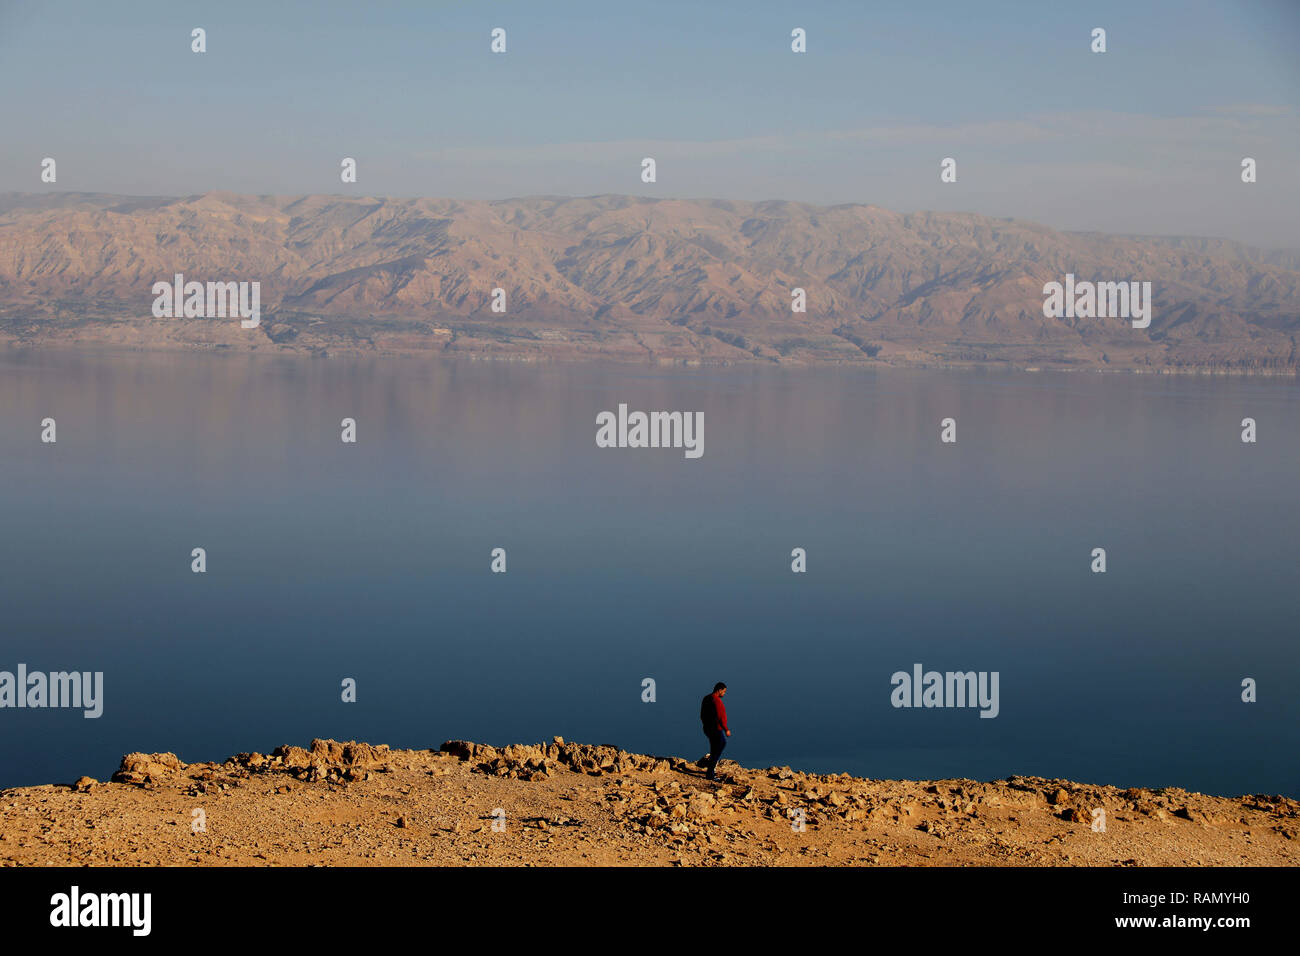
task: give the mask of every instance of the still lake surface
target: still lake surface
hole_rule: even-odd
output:
[[[1296,627],[1300,580],[1300,391],[1292,379],[854,370],[670,370],[598,365],[544,366],[446,360],[0,352],[0,669],[104,671],[104,716],[91,721],[76,710],[0,709],[0,787],[109,776],[124,751],[172,751],[191,762],[330,736],[424,749],[456,737],[498,744],[566,738],[694,759],[707,749],[697,719],[699,700],[718,679],[729,683],[730,757],[743,763],[903,778],[1046,776],[1122,786],[1178,786],[1210,793],[1300,793],[1300,654]],[[595,416],[623,402],[631,409],[703,411],[705,455],[692,461],[675,449],[597,449]],[[977,709],[894,709],[890,676],[919,662],[928,670],[999,671],[999,717],[980,720]],[[940,444],[939,421],[957,418],[958,443]],[[507,548],[508,573],[489,573],[494,547]],[[1242,418],[1257,419],[1259,443],[1240,442]],[[57,444],[40,443],[40,421],[57,419]],[[357,419],[358,443],[340,442],[342,418]],[[793,547],[807,549],[808,573],[790,572]],[[1092,548],[1107,549],[1107,573],[1090,573]],[[1244,677],[1258,680],[1258,703],[1241,702]],[[194,547],[207,549],[207,573],[190,572]],[[339,700],[344,677],[357,680],[357,702]],[[656,680],[657,701],[642,702],[642,678]]]

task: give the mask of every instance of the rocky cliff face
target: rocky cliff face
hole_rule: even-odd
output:
[[[1057,232],[1031,223],[959,214],[902,214],[864,205],[821,207],[780,201],[654,200],[620,196],[467,202],[449,200],[250,196],[214,193],[176,200],[78,194],[0,195],[0,337],[16,343],[74,342],[136,346],[475,352],[537,359],[594,356],[666,362],[829,361],[952,364],[1000,362],[1071,367],[1296,369],[1300,262],[1221,240],[1133,238]],[[151,286],[178,273],[193,281],[260,281],[263,322],[251,331],[228,319],[153,319]],[[1070,274],[1091,281],[1150,281],[1154,303],[1151,327],[1135,330],[1125,318],[1044,318],[1042,286]],[[791,313],[791,290],[806,289],[807,313]],[[506,290],[506,313],[491,311],[493,288]]]
[[[127,754],[110,784],[83,777],[74,783],[0,791],[0,865],[232,865],[603,865],[1295,865],[1300,862],[1300,803],[1279,795],[1212,797],[1176,789],[1130,789],[1020,776],[992,782],[866,780],[841,773],[815,774],[779,767],[753,770],[723,759],[717,782],[705,781],[697,765],[680,757],[646,755],[555,739],[548,743],[496,746],[450,740],[436,750],[393,750],[383,745],[316,739],[308,748],[281,745],[268,754],[242,753],[221,762],[184,763],[173,754]]]

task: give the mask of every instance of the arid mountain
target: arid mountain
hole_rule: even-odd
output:
[[[1031,223],[962,214],[902,214],[862,204],[822,207],[782,201],[654,200],[631,197],[531,198],[499,201],[255,196],[213,193],[179,199],[60,194],[0,195],[0,342],[39,344],[75,343],[155,348],[258,348],[263,350],[420,352],[428,349],[536,359],[598,357],[657,362],[875,362],[942,365],[998,363],[1026,366],[1296,371],[1300,324],[1300,264],[1295,257],[1213,239],[1124,237],[1059,232]],[[152,285],[178,274],[193,282],[260,281],[261,325],[246,331],[232,318],[154,319]],[[1046,318],[1042,286],[1069,273],[1084,282],[1150,281],[1153,303],[1151,327],[1138,330],[1125,318]],[[807,313],[792,313],[791,293],[806,289]],[[506,312],[492,311],[493,288],[505,289]]]

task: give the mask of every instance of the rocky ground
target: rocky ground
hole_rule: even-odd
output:
[[[787,767],[750,770],[724,760],[715,784],[688,760],[625,753],[613,747],[568,743],[557,737],[552,743],[495,748],[463,741],[448,741],[438,750],[397,750],[362,743],[315,740],[309,749],[284,745],[269,755],[241,753],[221,763],[182,764],[174,754],[128,754],[110,783],[83,777],[75,783],[0,791],[0,864],[13,865],[1038,865],[1120,866],[1295,865],[1300,863],[1300,803],[1280,796],[1212,797],[1175,789],[1118,789],[1028,776],[986,783],[969,780],[889,781],[796,772]],[[1092,829],[1096,808],[1104,810],[1105,831]]]

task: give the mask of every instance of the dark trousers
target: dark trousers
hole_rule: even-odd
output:
[[[725,738],[720,728],[712,731],[706,731],[710,746],[709,756],[707,762],[706,773],[709,778],[714,778],[715,769],[725,745]]]

